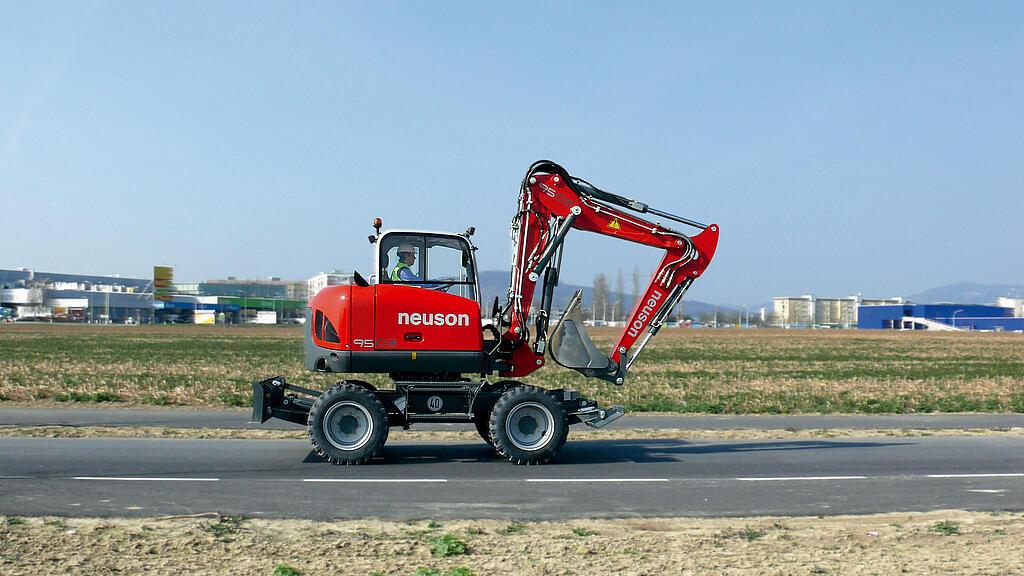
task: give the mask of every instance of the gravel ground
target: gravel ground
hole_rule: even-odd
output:
[[[795,574],[1021,574],[1024,567],[1024,515],[1014,513],[941,512],[836,517],[697,519],[693,518],[511,523],[492,520],[429,522],[399,522],[372,520],[329,522],[246,519],[210,515],[147,519],[0,518],[0,573],[8,575],[74,574],[428,574],[451,575],[607,573],[641,575],[684,574],[784,575]]]

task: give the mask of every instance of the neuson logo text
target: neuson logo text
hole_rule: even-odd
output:
[[[662,295],[659,290],[654,290],[641,308],[640,313],[630,326],[626,333],[635,338],[643,328],[646,322],[655,310]]]
[[[398,325],[453,326],[470,326],[470,317],[468,314],[440,313],[416,313],[398,312]]]

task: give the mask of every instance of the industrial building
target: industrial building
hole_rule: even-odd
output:
[[[308,281],[299,281],[283,280],[277,277],[272,277],[268,279],[240,279],[230,276],[225,279],[216,279],[198,283],[198,291],[204,295],[219,296],[233,296],[242,295],[260,298],[297,300],[308,301],[310,295],[308,289]]]
[[[1017,317],[1024,317],[1024,298],[1017,298],[999,297],[996,302],[996,306],[1009,308],[1013,310],[1013,315]]]
[[[0,270],[0,318],[5,319],[110,323],[200,323],[299,322],[303,320],[311,281],[291,281],[274,278],[266,280],[241,280],[232,278],[195,282],[175,283],[173,292],[167,300],[154,299],[152,278],[145,278],[41,272],[28,269]]]
[[[810,295],[790,297],[773,297],[774,311],[775,318],[779,325],[786,326],[808,327],[813,324],[813,307],[814,297]]]
[[[858,304],[860,306],[872,306],[895,305],[901,305],[907,302],[902,297],[882,298],[874,298],[860,297]]]
[[[345,285],[350,283],[353,277],[352,273],[347,273],[337,270],[327,273],[322,272],[307,281],[307,288],[308,298],[311,298],[324,288],[328,286],[341,285]]]
[[[968,304],[916,304],[869,306],[860,306],[858,314],[859,318],[858,329],[866,329],[989,331],[1024,332],[1024,317],[1015,314],[1015,309],[1011,307]]]
[[[147,323],[153,322],[151,279],[41,272],[25,269],[13,270],[0,270],[0,305],[3,317],[12,318],[58,320],[92,322]]]
[[[847,297],[816,297],[811,295],[788,297],[775,297],[773,301],[774,313],[777,324],[784,327],[811,327],[850,328],[858,324],[858,308],[867,305],[902,304],[903,298],[864,298],[859,295]]]
[[[844,298],[816,298],[813,304],[815,325],[848,328],[857,324],[857,310],[858,302],[856,297],[846,297]]]

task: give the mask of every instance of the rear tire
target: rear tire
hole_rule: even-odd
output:
[[[493,448],[494,447],[494,443],[491,437],[490,431],[489,414],[485,412],[474,413],[474,424],[478,433],[485,442]]]
[[[545,464],[555,459],[567,440],[568,424],[564,409],[545,389],[531,386],[518,386],[509,389],[499,398],[491,412],[489,422],[489,432],[495,448],[500,455],[516,465]]]
[[[387,411],[378,397],[362,386],[340,381],[321,395],[314,403],[310,410],[307,422],[307,428],[310,439],[318,455],[336,465],[357,465],[368,461],[378,454],[385,444],[389,432]]]

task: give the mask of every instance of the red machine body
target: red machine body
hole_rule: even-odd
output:
[[[309,301],[310,333],[312,344],[323,353],[314,355],[312,370],[374,372],[411,372],[432,371],[438,357],[448,357],[455,353],[466,372],[480,371],[484,359],[479,302],[462,297],[411,286],[381,284],[326,286]]]
[[[482,351],[483,341],[480,325],[480,305],[475,301],[449,294],[427,291],[413,287],[387,285],[363,286],[327,286],[313,297],[309,304],[312,309],[323,312],[323,320],[333,325],[338,337],[334,342],[326,340],[329,330],[312,330],[315,342],[321,347],[334,350],[427,351]]]

